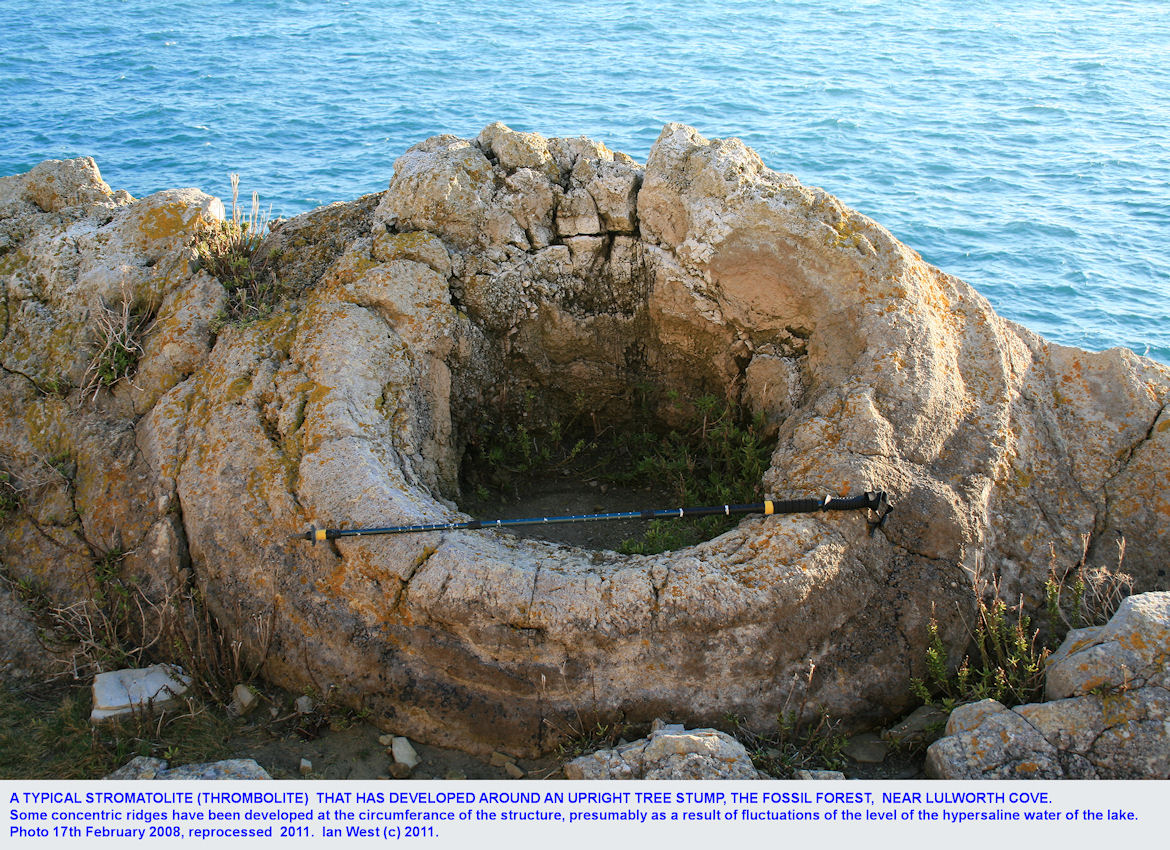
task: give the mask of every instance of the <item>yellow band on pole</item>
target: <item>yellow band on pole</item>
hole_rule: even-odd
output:
[[[326,529],[315,529],[315,539],[319,541],[323,541],[327,539],[327,534]]]
[[[774,506],[772,500],[764,500],[764,515],[773,515],[774,511]]]

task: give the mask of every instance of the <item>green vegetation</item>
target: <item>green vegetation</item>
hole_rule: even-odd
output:
[[[59,682],[25,689],[0,687],[0,779],[94,779],[110,773],[137,755],[163,757],[176,764],[214,760],[231,757],[232,722],[220,713],[205,710],[194,700],[178,712],[134,715],[125,720],[92,727],[89,721],[91,702],[87,685]]]
[[[223,285],[228,295],[228,302],[212,330],[218,330],[225,326],[239,326],[266,318],[285,294],[285,289],[268,267],[266,258],[260,256],[260,247],[268,231],[268,216],[260,214],[258,193],[253,192],[250,215],[245,215],[238,203],[239,175],[234,173],[230,175],[232,189],[231,215],[229,219],[207,225],[196,240],[194,247],[202,267]]]
[[[576,420],[567,423],[555,419],[545,424],[533,425],[535,398],[530,394],[515,424],[485,424],[469,447],[463,483],[483,501],[492,494],[519,495],[526,481],[553,473],[631,487],[653,487],[651,507],[693,506],[758,502],[763,497],[761,480],[768,466],[771,447],[765,439],[763,423],[714,396],[703,396],[693,404],[693,413],[682,427],[668,429],[657,426],[646,415],[631,425],[586,429]],[[734,527],[740,518],[718,515],[682,520],[655,520],[648,523],[644,535],[624,542],[620,550],[627,554],[650,554],[682,548],[716,536]]]
[[[1117,543],[1117,566],[1087,567],[1087,561],[1090,542],[1088,535],[1082,535],[1082,553],[1078,562],[1070,571],[1059,573],[1053,556],[1046,585],[1046,615],[1050,641],[1055,645],[1055,635],[1063,637],[1069,629],[1073,629],[1105,624],[1116,611],[1119,605],[1132,592],[1133,578],[1122,570],[1125,553],[1125,539],[1120,537]]]
[[[17,512],[20,506],[20,494],[15,480],[11,474],[0,468],[0,519],[6,519]]]
[[[113,308],[104,303],[96,312],[94,318],[98,334],[92,355],[84,377],[83,394],[95,397],[103,389],[111,389],[120,383],[130,380],[136,372],[139,359],[143,353],[142,341],[153,323],[157,310],[157,304],[133,298],[123,285],[120,304]],[[54,385],[58,392],[61,387]]]
[[[940,635],[937,621],[932,617],[929,626],[929,642],[926,655],[926,678],[912,680],[913,693],[928,704],[938,704],[948,711],[960,704],[990,698],[1010,706],[1036,701],[1042,696],[1044,664],[1050,652],[1049,647],[1038,644],[1038,633],[1031,629],[1029,619],[1019,606],[1011,609],[998,598],[989,603],[979,599],[973,638],[978,657],[974,662],[967,655],[954,672],[949,668],[947,651]]]
[[[815,665],[810,665],[802,686],[795,682],[788,698],[777,715],[777,727],[774,732],[766,733],[755,732],[746,726],[742,717],[731,715],[726,720],[729,732],[741,742],[748,751],[756,768],[778,778],[794,778],[798,770],[840,770],[845,766],[844,749],[849,739],[839,730],[839,721],[833,720],[823,708],[809,711],[808,694],[815,671]],[[800,704],[794,708],[791,706],[793,695],[798,688],[802,694]]]
[[[565,736],[555,749],[556,757],[563,762],[570,761],[583,755],[618,746],[619,741],[628,735],[633,736],[630,725],[619,721],[604,723],[598,720],[588,723],[578,717],[569,729],[565,730]]]
[[[320,709],[305,717],[292,712],[277,720],[265,712],[259,725],[249,726],[224,712],[235,684],[251,682],[267,654],[272,617],[242,618],[258,650],[246,653],[243,641],[223,627],[195,597],[173,594],[155,603],[124,573],[127,553],[115,548],[95,554],[89,599],[64,607],[55,605],[46,589],[26,580],[2,578],[36,618],[40,640],[47,651],[61,659],[72,675],[26,687],[0,682],[0,778],[99,778],[140,754],[165,758],[172,765],[221,759],[238,753],[240,736],[264,739],[291,731],[307,738],[299,727],[322,715]],[[89,680],[95,673],[127,667],[140,667],[161,661],[177,662],[192,679],[191,687],[178,706],[134,713],[125,718],[92,726],[88,720],[91,707]],[[340,714],[335,708],[327,720]]]
[[[1021,600],[1009,607],[994,585],[987,588],[976,582],[977,608],[971,642],[976,658],[967,653],[955,671],[948,666],[948,653],[935,618],[929,620],[925,678],[911,680],[914,694],[928,704],[937,704],[948,710],[959,704],[990,698],[1010,706],[1043,700],[1045,665],[1050,654],[1061,644],[1070,629],[1106,623],[1132,588],[1132,578],[1120,570],[1125,550],[1124,540],[1119,540],[1117,567],[1086,567],[1089,541],[1085,535],[1079,562],[1068,571],[1057,570],[1054,557],[1045,586],[1046,629],[1034,628]]]

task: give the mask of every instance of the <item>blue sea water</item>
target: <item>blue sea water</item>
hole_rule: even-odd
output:
[[[1001,2],[736,0],[678,2],[625,0],[347,0],[1,0],[0,19],[0,175],[25,171],[43,159],[93,155],[109,184],[137,195],[190,184],[226,198],[229,172],[240,172],[245,194],[255,189],[278,216],[386,188],[395,158],[409,145],[444,131],[471,138],[491,120],[549,135],[588,135],[643,161],[664,123],[682,120],[709,137],[740,136],[771,166],[825,189],[883,224],[931,262],[975,285],[999,311],[1057,341],[1097,349],[1121,344],[1170,364],[1170,5],[1163,0],[1005,0]]]

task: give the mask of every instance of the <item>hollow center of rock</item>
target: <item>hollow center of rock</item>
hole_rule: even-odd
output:
[[[476,517],[487,520],[622,512],[758,502],[763,498],[761,483],[773,447],[762,422],[735,404],[713,394],[685,400],[676,392],[644,387],[625,417],[603,421],[584,397],[567,410],[544,404],[536,393],[529,392],[509,416],[498,410],[479,418],[468,440],[461,470],[461,508]],[[678,549],[715,537],[733,527],[743,517],[723,515],[685,519],[584,521],[508,527],[514,535],[630,554],[649,554]]]

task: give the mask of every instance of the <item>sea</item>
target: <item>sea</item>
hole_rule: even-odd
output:
[[[736,0],[668,2],[610,0],[0,0],[0,174],[22,173],[44,159],[93,155],[108,183],[140,197],[165,188],[194,186],[228,199],[230,173],[238,173],[245,198],[254,190],[274,218],[386,188],[396,158],[410,145],[441,132],[471,138],[493,120],[548,136],[589,136],[643,161],[665,122],[684,122],[709,137],[739,136],[771,167],[824,189],[881,223],[930,262],[970,282],[1001,313],[1059,342],[1097,350],[1121,345],[1170,365],[1170,4],[1163,0],[899,0]]]

